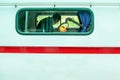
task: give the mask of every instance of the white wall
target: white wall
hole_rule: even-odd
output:
[[[120,55],[57,55],[51,55],[53,54],[47,55],[32,55],[28,54],[24,55],[16,54],[0,54],[0,80],[120,80],[120,75],[119,77],[120,71]]]
[[[68,36],[48,35],[49,36],[45,35],[22,35],[18,34],[16,30],[15,29],[15,20],[16,12],[22,7],[18,6],[17,8],[10,6],[6,7],[0,7],[0,18],[1,25],[0,30],[0,35],[2,38],[0,40],[0,45],[18,45],[25,46],[23,45],[32,46],[30,45],[37,46],[120,46],[120,39],[118,34],[120,34],[120,21],[119,23],[120,15],[120,8],[119,6],[113,7],[111,6],[107,7],[99,6],[101,7],[95,6],[94,6],[91,8],[89,8],[93,11],[94,15],[94,30],[92,34],[87,36]]]
[[[39,0],[33,0],[35,1],[29,0],[1,0],[1,2],[120,2],[120,0],[70,0],[72,1],[68,0],[43,0],[45,1]]]
[[[68,55],[62,54],[48,54],[50,55],[46,54],[45,55],[41,54],[14,54],[0,53],[0,80],[120,80],[120,75],[119,77],[120,71],[120,55],[109,55],[111,54],[106,55],[96,54],[97,55],[88,54],[84,55],[80,54],[79,55],[75,54],[66,54]],[[120,7],[94,7],[94,5],[91,9],[94,13],[95,20],[94,31],[91,35],[85,36],[57,36],[59,35],[53,36],[46,36],[42,35],[42,36],[21,35],[16,32],[15,27],[15,17],[16,13],[21,7],[18,6],[17,8],[13,7],[4,7],[0,6],[0,38],[0,46],[13,46],[17,45],[22,46],[51,46],[104,46],[102,47],[109,46],[120,46],[120,37],[119,39],[120,29]],[[28,0],[17,0],[19,1],[13,0],[1,0],[1,2],[28,2]],[[118,2],[119,0],[106,0],[104,1],[113,2]],[[97,2],[99,0],[92,0],[90,1],[95,1]],[[90,0],[83,0],[87,2]],[[33,0],[36,1],[41,1],[39,0]],[[66,1],[70,2],[68,0],[64,0]]]

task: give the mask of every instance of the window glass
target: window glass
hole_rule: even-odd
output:
[[[63,34],[70,35],[74,34],[76,35],[89,34],[93,31],[94,27],[94,17],[93,13],[90,9],[82,8],[83,9],[79,8],[49,8],[45,9],[43,8],[37,9],[39,8],[35,9],[37,8],[33,9],[33,8],[31,9],[21,9],[17,12],[16,17],[16,29],[18,33],[23,34],[40,34],[38,35],[45,34]]]

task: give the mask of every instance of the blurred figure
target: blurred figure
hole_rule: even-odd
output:
[[[55,13],[52,17],[48,17],[41,20],[38,24],[36,28],[37,30],[35,31],[40,32],[53,32],[54,30],[53,25],[60,21],[61,19],[61,15],[60,15],[56,13],[56,15]]]

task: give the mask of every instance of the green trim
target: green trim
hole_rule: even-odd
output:
[[[94,15],[91,9],[87,8],[21,8],[23,9],[19,9],[16,14],[16,21],[15,22],[16,30],[19,34],[24,35],[88,35],[92,33],[94,29]],[[36,32],[21,32],[18,27],[18,21],[19,13],[22,11],[64,11],[62,10],[69,11],[76,11],[80,10],[89,11],[91,14],[91,23],[92,29],[91,27],[90,31],[86,32],[38,32],[40,33]]]

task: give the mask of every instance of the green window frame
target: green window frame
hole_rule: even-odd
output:
[[[21,8],[23,9],[19,9],[16,14],[16,30],[19,34],[26,35],[88,35],[92,33],[94,29],[94,15],[91,9],[87,8]],[[61,18],[59,22],[52,26],[53,27],[53,31],[37,31],[37,28],[36,28],[41,20],[47,17],[53,17],[51,16],[55,14],[56,13],[57,13],[61,15]],[[78,16],[78,12],[86,12],[90,13],[90,22],[85,32],[80,31],[79,29],[83,28],[84,27],[83,24],[80,19],[80,16]],[[66,29],[62,28],[60,25],[64,26]],[[66,23],[67,21],[67,24]],[[67,28],[66,27],[67,25]]]

